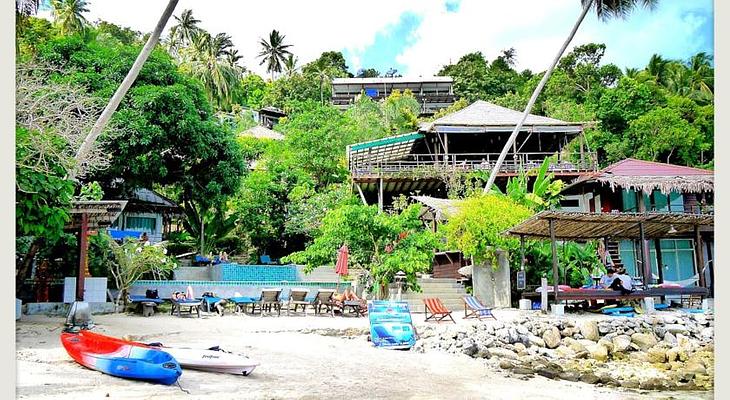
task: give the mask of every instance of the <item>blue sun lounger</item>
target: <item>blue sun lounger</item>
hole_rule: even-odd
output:
[[[164,302],[164,300],[159,298],[149,298],[143,295],[128,295],[127,298],[128,302],[135,305],[141,309],[143,316],[147,317],[153,315],[156,307]]]

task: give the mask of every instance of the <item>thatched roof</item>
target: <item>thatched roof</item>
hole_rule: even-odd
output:
[[[260,139],[280,140],[284,140],[285,136],[280,133],[259,125],[257,125],[240,134],[246,137],[252,137]]]
[[[645,238],[685,237],[692,235],[696,226],[700,228],[714,228],[714,219],[712,215],[700,214],[668,213],[591,213],[556,211],[547,210],[539,213],[529,219],[510,229],[506,233],[511,235],[542,239],[550,239],[549,220],[553,220],[555,224],[555,235],[557,240],[583,240],[596,239],[608,237],[616,239],[635,239],[640,237],[640,232],[639,222],[644,224]],[[675,233],[668,233],[673,228]]]
[[[460,205],[462,201],[460,200],[446,199],[436,198],[428,196],[411,196],[411,198],[417,201],[425,206],[425,210],[420,217],[431,220],[444,221],[448,220],[448,218],[456,214],[459,210]]]
[[[471,127],[506,127],[510,128],[516,126],[522,118],[522,112],[480,100],[475,102],[463,109],[440,118],[428,124],[422,125],[421,129],[428,131],[436,131],[440,127],[452,126]],[[530,114],[525,121],[523,125],[526,129],[537,127],[559,127],[579,131],[582,129],[581,125],[567,122],[552,118]]]
[[[656,189],[667,195],[671,192],[698,193],[714,191],[714,172],[710,170],[627,158],[609,166],[594,174],[580,178],[566,188],[572,187],[582,183],[595,182],[609,185],[613,191],[617,187],[642,191],[649,194]]]

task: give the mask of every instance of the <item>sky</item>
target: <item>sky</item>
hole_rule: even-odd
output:
[[[335,50],[343,52],[352,73],[361,68],[374,68],[383,73],[394,67],[403,76],[430,76],[469,52],[481,51],[490,62],[505,49],[514,47],[516,51],[516,68],[541,71],[547,68],[581,12],[581,0],[370,0],[366,2],[345,0],[269,0],[265,1],[179,0],[174,16],[190,8],[203,28],[212,33],[226,32],[231,35],[246,67],[264,76],[265,70],[257,56],[260,50],[259,42],[274,28],[284,35],[301,64],[312,61],[325,51]],[[604,63],[613,63],[621,67],[644,67],[654,52],[670,59],[687,59],[701,50],[713,55],[713,0],[661,0],[653,12],[640,7],[626,18],[601,22],[592,12],[587,16],[570,47],[591,42],[607,44]],[[91,0],[86,18],[91,22],[101,19],[144,32],[152,30],[167,2],[163,0]],[[175,23],[172,18],[165,31]]]

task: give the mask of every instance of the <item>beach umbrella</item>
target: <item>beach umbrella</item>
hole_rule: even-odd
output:
[[[338,251],[337,260],[335,268],[335,271],[338,275],[338,280],[337,287],[339,290],[339,285],[341,276],[348,274],[348,259],[349,251],[347,246],[343,245]]]

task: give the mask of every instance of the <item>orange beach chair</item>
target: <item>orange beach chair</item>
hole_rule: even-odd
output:
[[[426,317],[425,321],[431,320],[435,322],[440,322],[446,318],[450,318],[452,322],[456,323],[451,314],[453,312],[447,309],[439,298],[424,298],[425,310]]]

